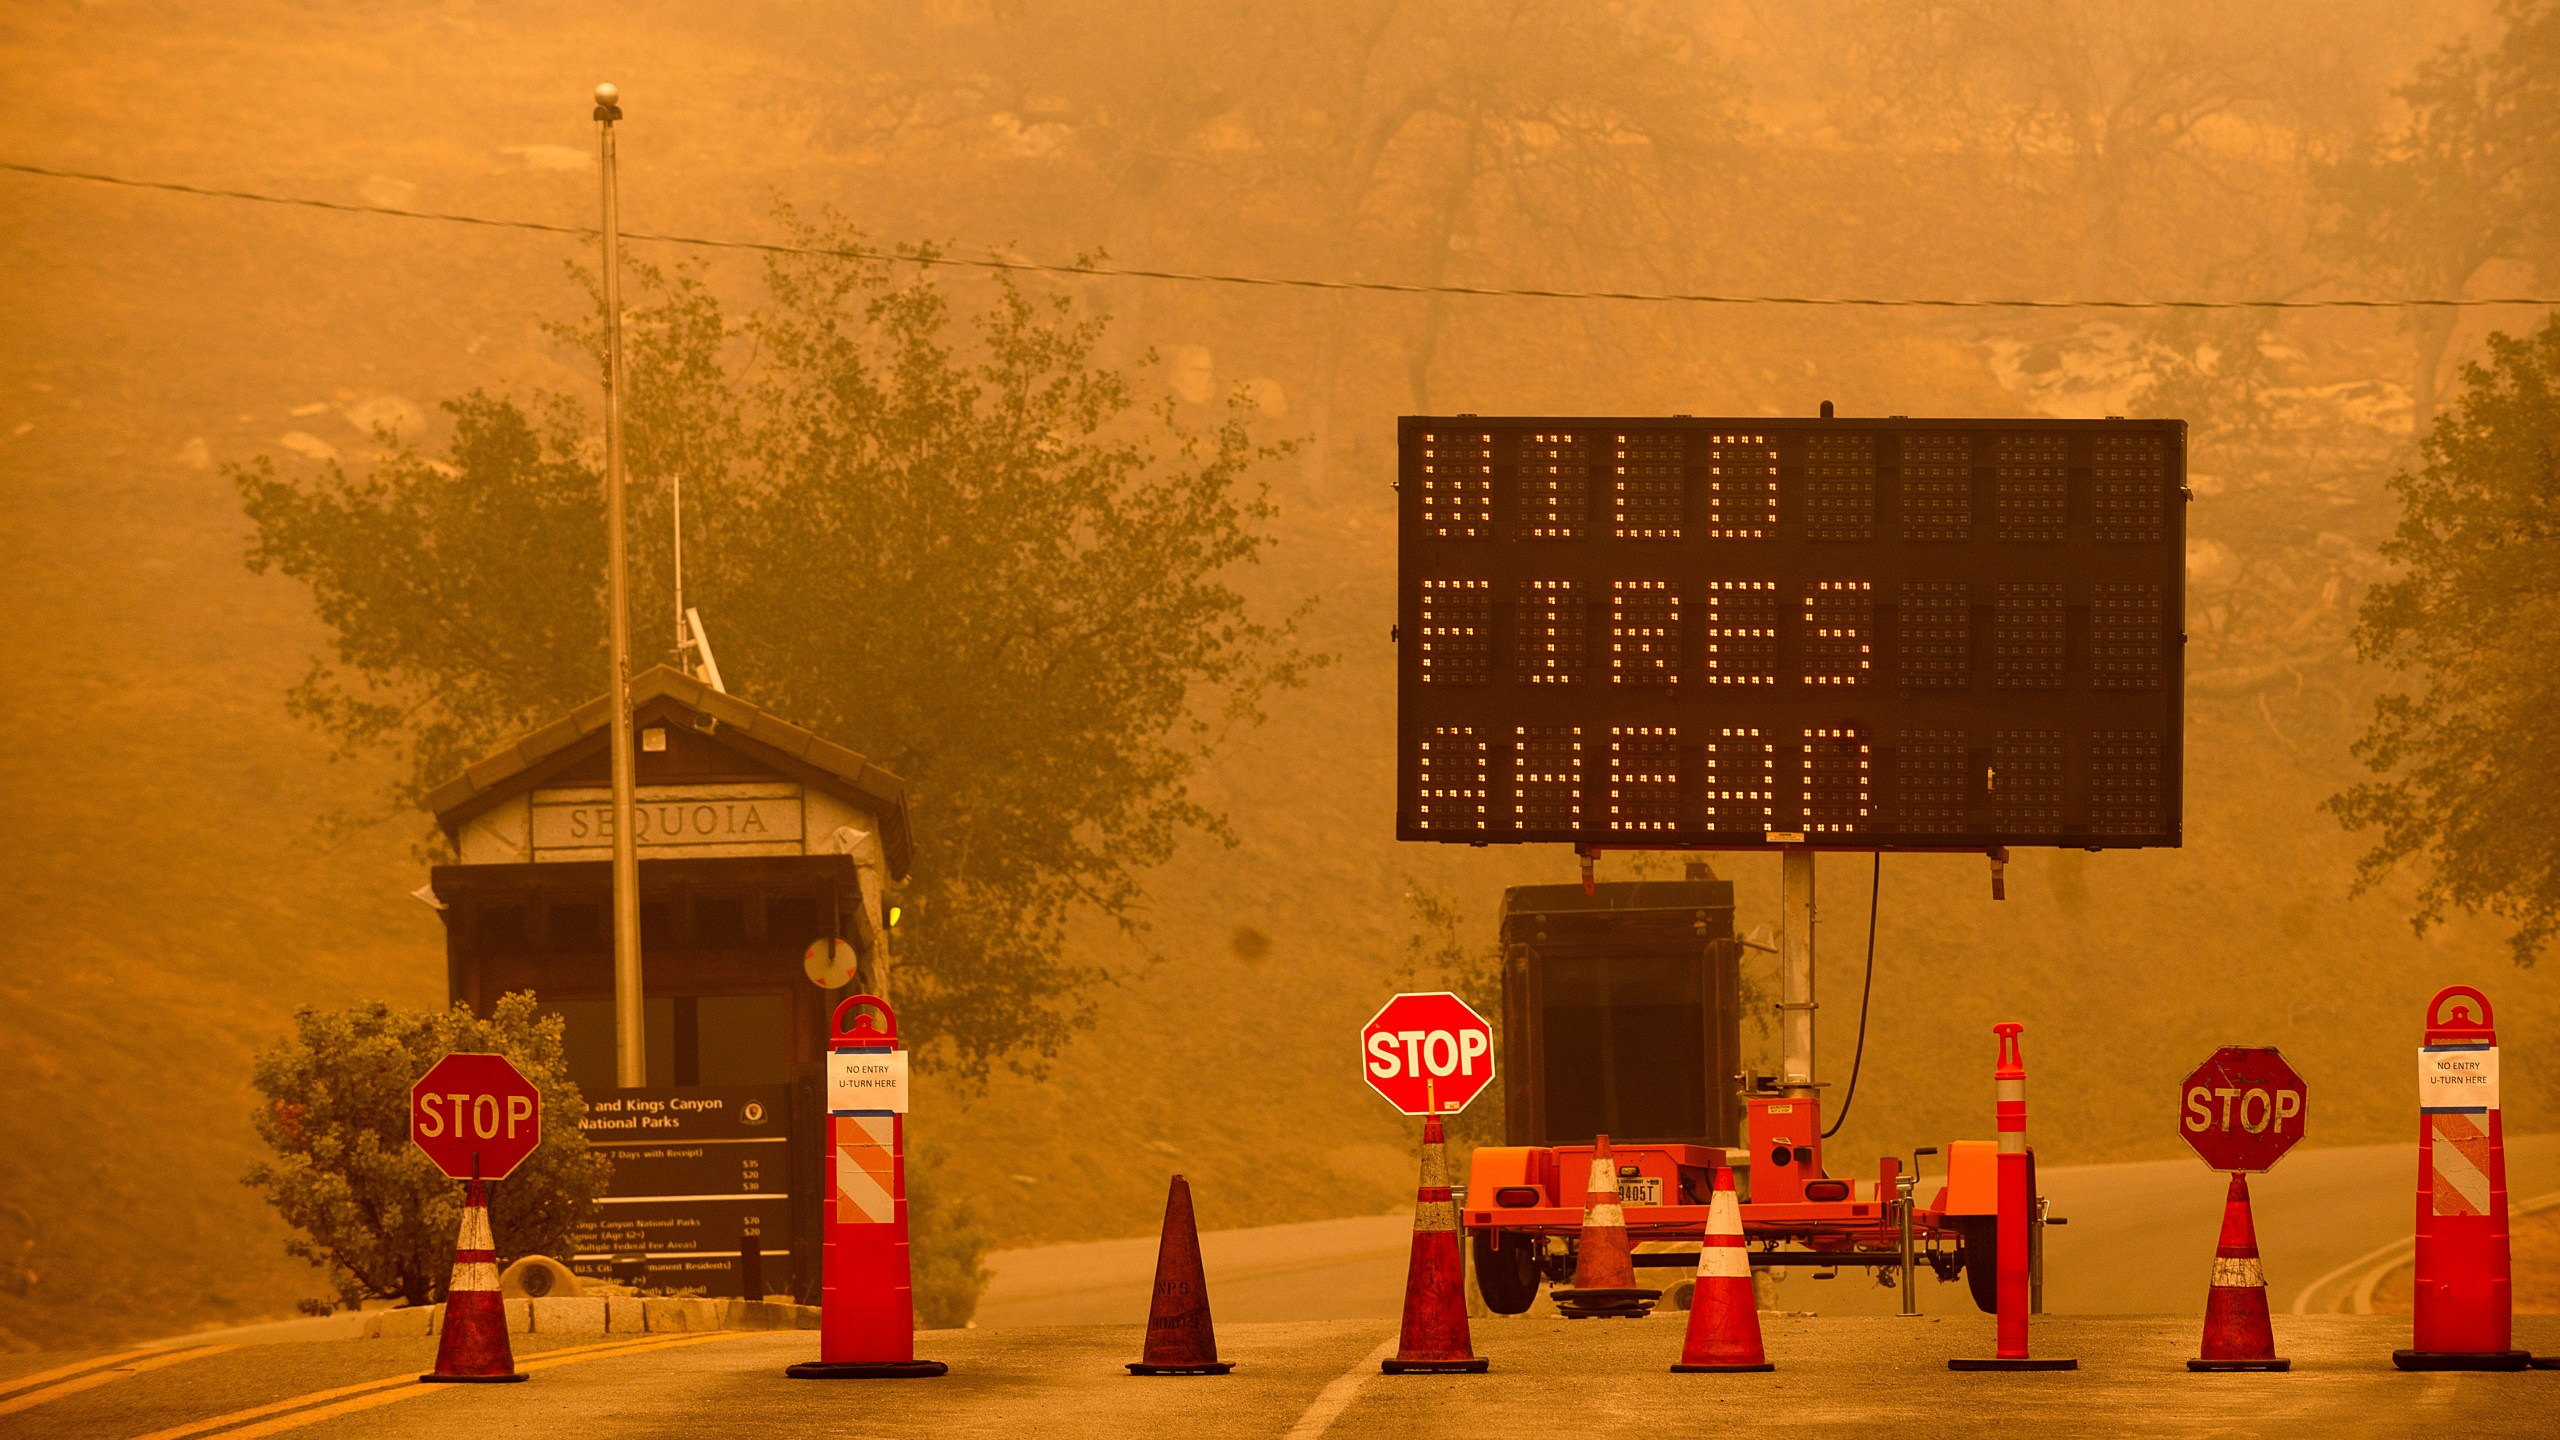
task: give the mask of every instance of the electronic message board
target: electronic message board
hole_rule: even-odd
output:
[[[1406,840],[1718,848],[1794,843],[1852,849],[2176,846],[2180,835],[2185,441],[2184,421],[1453,417],[1399,421],[1398,837]]]

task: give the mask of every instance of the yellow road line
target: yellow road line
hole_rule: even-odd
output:
[[[363,1381],[256,1406],[231,1413],[154,1432],[136,1440],[180,1440],[269,1415],[367,1391],[418,1383],[412,1371]],[[542,1352],[544,1356],[573,1355],[646,1343],[646,1336],[595,1343]]]
[[[165,1347],[151,1346],[107,1356],[90,1358],[0,1383],[0,1391],[16,1391],[25,1389],[83,1371],[115,1364],[160,1352]]]
[[[0,1403],[0,1415],[10,1414],[106,1384],[128,1375],[141,1373],[186,1360],[225,1352],[238,1347],[225,1345],[196,1347],[175,1351],[166,1351],[35,1390],[17,1394]]]
[[[350,1384],[261,1405],[155,1432],[136,1440],[181,1440],[258,1418],[372,1390],[419,1383],[412,1371]],[[581,1355],[598,1351],[627,1348],[647,1343],[646,1336],[585,1344],[540,1353],[542,1358]]]
[[[136,1440],[184,1440],[245,1423],[245,1428],[227,1431],[222,1440],[250,1440],[401,1400],[437,1393],[450,1387],[423,1383],[406,1373],[305,1394],[155,1432]],[[751,1332],[717,1332],[712,1334],[665,1337],[640,1336],[543,1352],[518,1363],[516,1369],[527,1374],[587,1360],[654,1351],[717,1340]]]
[[[408,1388],[387,1389],[265,1421],[225,1433],[223,1440],[250,1440],[410,1398],[443,1391],[449,1387],[414,1384]],[[610,1358],[710,1342],[746,1332],[721,1332],[707,1335],[685,1337],[574,1356],[536,1358],[517,1367],[528,1374],[597,1358]]]

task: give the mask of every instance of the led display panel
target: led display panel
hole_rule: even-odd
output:
[[[2184,421],[1454,417],[1407,417],[1399,422],[1398,838],[1423,841],[1728,848],[1792,842],[1849,849],[2176,846],[2180,839],[2185,449]]]

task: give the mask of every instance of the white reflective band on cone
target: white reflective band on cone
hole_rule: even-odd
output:
[[[458,1262],[453,1268],[449,1285],[449,1293],[494,1292],[500,1288],[498,1268],[491,1262]]]
[[[1996,1080],[1996,1100],[2003,1102],[2024,1102],[2024,1078],[2007,1078]]]
[[[2231,1258],[2217,1256],[2213,1267],[2211,1285],[2217,1288],[2263,1288],[2265,1284],[2261,1260],[2254,1257]]]
[[[1738,1204],[1731,1189],[1718,1189],[1713,1194],[1706,1234],[1713,1236],[1726,1236],[1739,1237],[1744,1233],[1739,1221]]]
[[[1420,1184],[1425,1188],[1447,1188],[1449,1183],[1445,1144],[1431,1142],[1423,1147]]]
[[[1616,1193],[1616,1179],[1612,1157],[1595,1156],[1586,1189],[1587,1193]]]
[[[1457,1229],[1456,1207],[1453,1201],[1423,1201],[1418,1203],[1414,1230],[1418,1232],[1430,1232],[1453,1231]]]
[[[1624,1228],[1625,1223],[1622,1206],[1615,1201],[1591,1206],[1584,1220],[1585,1227]]]
[[[494,1240],[488,1213],[485,1207],[471,1206],[462,1211],[457,1250],[494,1250]]]
[[[1998,1135],[1998,1152],[2003,1154],[2012,1153],[2024,1154],[2026,1147],[2023,1131],[2004,1131]]]
[[[1702,1252],[1698,1276],[1702,1279],[1748,1279],[1751,1273],[1747,1253],[1741,1247],[1709,1245]]]

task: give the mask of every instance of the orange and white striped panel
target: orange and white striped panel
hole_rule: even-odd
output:
[[[841,1224],[888,1223],[894,1219],[894,1158],[892,1149],[896,1117],[892,1115],[836,1117],[835,1181],[837,1202],[836,1221]]]
[[[2430,1171],[2433,1183],[2432,1215],[2439,1216],[2486,1216],[2491,1210],[2490,1141],[2481,1116],[2455,1112],[2437,1112],[2430,1115]]]

